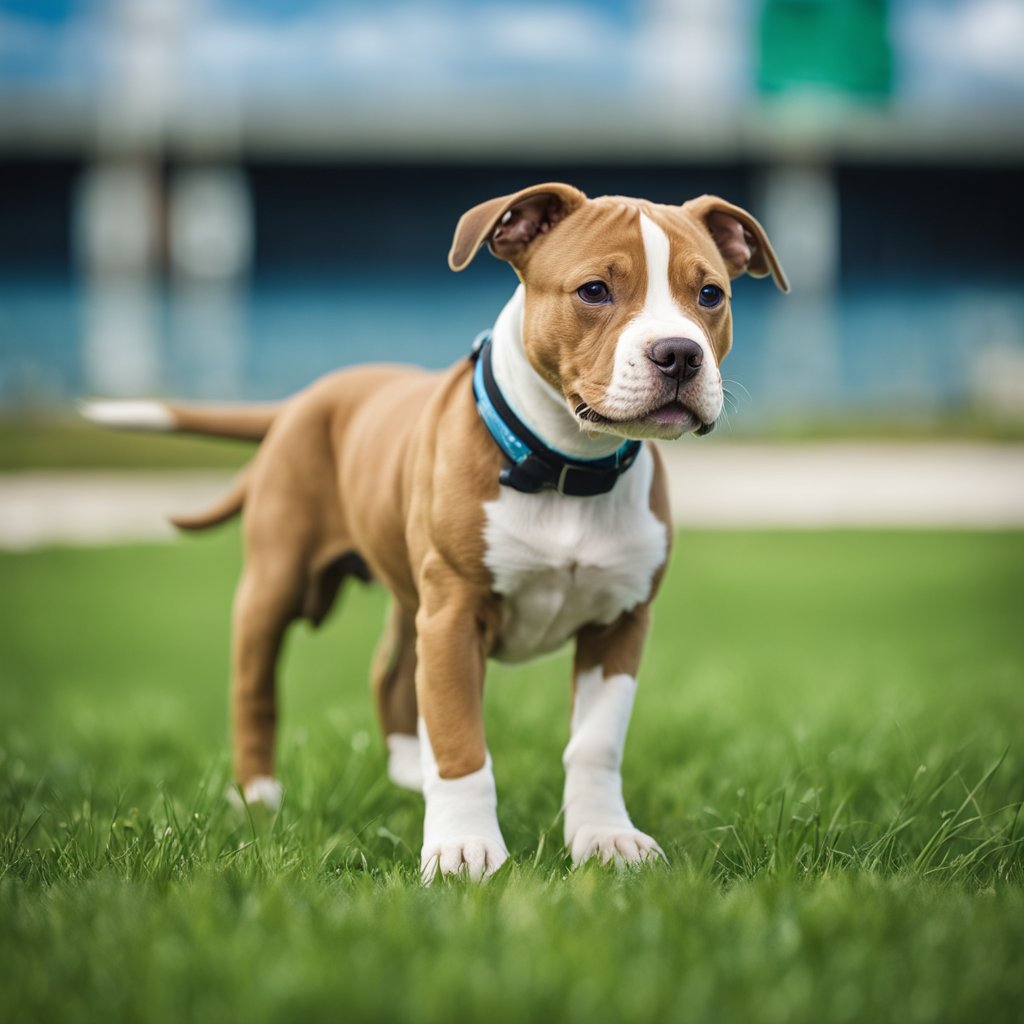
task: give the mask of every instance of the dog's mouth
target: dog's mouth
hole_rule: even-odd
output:
[[[628,437],[657,437],[674,439],[689,431],[703,437],[716,427],[716,420],[708,422],[702,420],[697,413],[678,400],[673,400],[649,410],[637,417],[622,419],[613,418],[600,413],[584,401],[577,402],[573,413],[585,429],[613,433]]]

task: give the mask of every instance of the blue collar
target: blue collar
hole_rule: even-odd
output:
[[[475,340],[470,358],[475,362],[473,388],[478,412],[493,439],[511,463],[499,474],[499,483],[525,493],[534,493],[544,489],[552,489],[563,495],[586,497],[609,492],[623,473],[633,464],[643,443],[636,440],[627,440],[611,455],[599,459],[584,460],[571,457],[545,444],[535,436],[511,409],[501,392],[493,375],[491,352],[492,344],[490,333],[485,331]]]

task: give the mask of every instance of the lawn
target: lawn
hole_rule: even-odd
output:
[[[230,598],[240,559],[235,529],[169,545],[0,555],[0,1021],[488,1021],[929,1022],[1020,1021],[1024,997],[1024,631],[1021,626],[1024,533],[684,533],[657,608],[626,756],[624,786],[635,821],[662,841],[670,866],[623,874],[593,866],[572,872],[559,845],[560,752],[567,733],[569,660],[566,654],[521,670],[491,669],[486,709],[504,830],[514,861],[484,887],[453,879],[424,890],[416,876],[421,800],[389,786],[368,695],[367,665],[385,605],[381,592],[354,588],[319,634],[296,628],[285,656],[280,768],[287,799],[278,817],[251,819],[232,811],[221,797],[228,783],[226,679]]]

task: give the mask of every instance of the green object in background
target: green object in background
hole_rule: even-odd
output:
[[[813,87],[865,97],[886,97],[892,92],[892,58],[888,35],[887,5],[885,0],[764,0],[758,27],[759,62],[758,87],[763,93],[781,93]]]

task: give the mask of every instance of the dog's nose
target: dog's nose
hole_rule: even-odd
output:
[[[685,338],[668,338],[656,341],[647,349],[647,356],[663,374],[680,382],[690,380],[698,373],[703,361],[703,349],[696,341]]]

